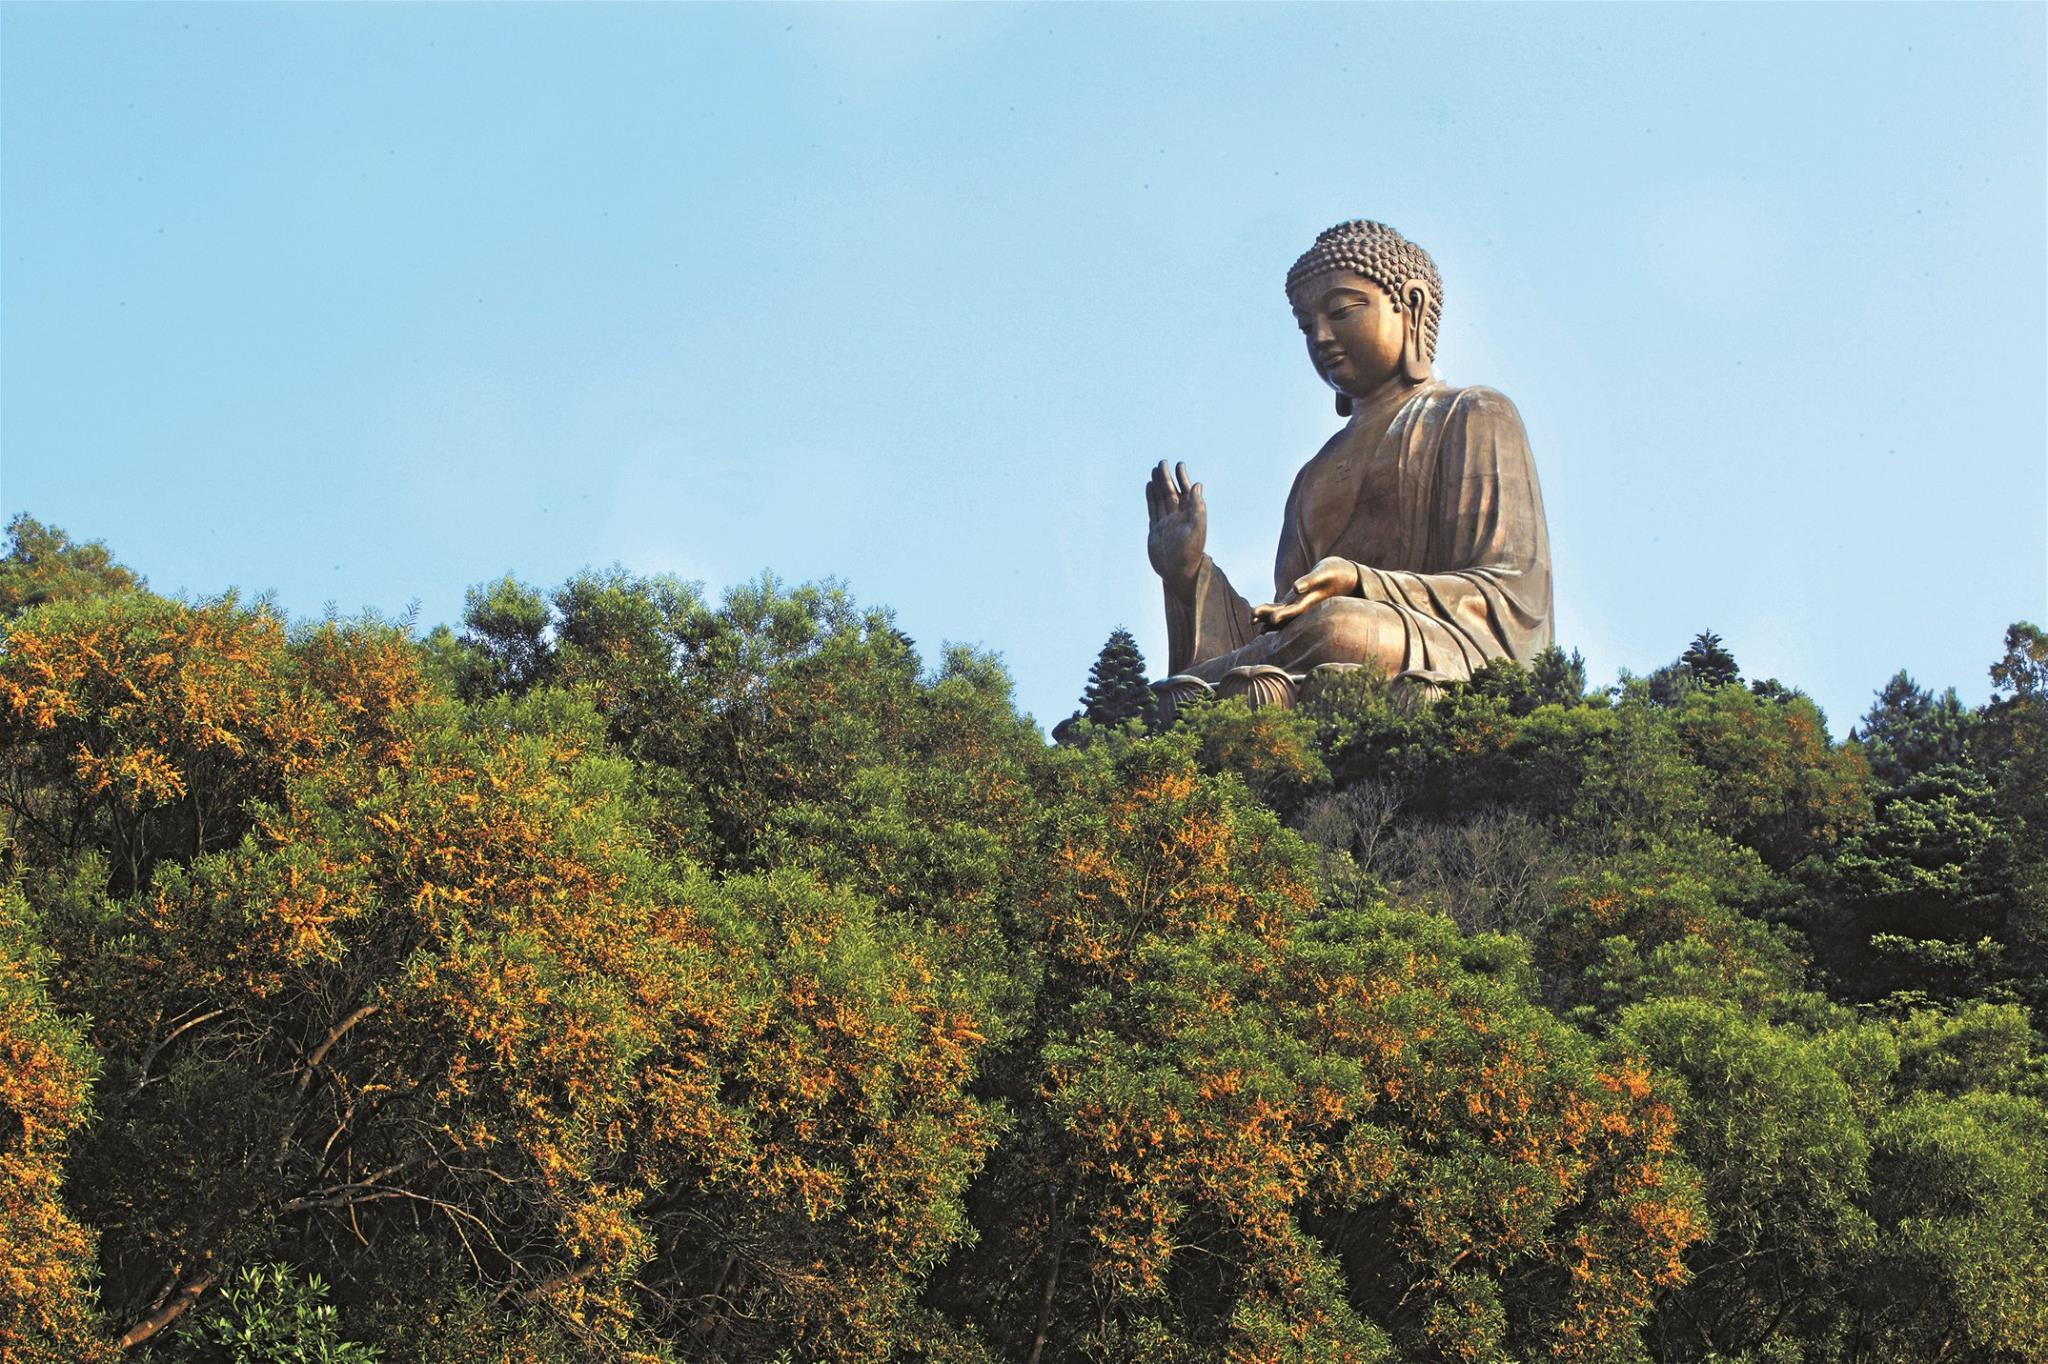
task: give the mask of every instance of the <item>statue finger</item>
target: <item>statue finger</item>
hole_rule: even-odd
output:
[[[1160,506],[1164,509],[1171,509],[1177,505],[1178,499],[1166,463],[1163,459],[1156,466],[1152,476],[1152,486],[1159,499]]]
[[[1158,519],[1161,509],[1160,493],[1153,481],[1148,479],[1145,485],[1145,493],[1149,517],[1154,520]]]
[[[1184,496],[1192,494],[1192,485],[1184,462],[1180,462],[1175,465],[1176,489],[1177,493]]]
[[[1190,494],[1194,510],[1199,514],[1205,514],[1206,510],[1202,483],[1195,483],[1192,488]]]

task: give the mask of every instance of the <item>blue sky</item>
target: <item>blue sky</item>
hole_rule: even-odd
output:
[[[789,581],[836,575],[933,651],[946,639],[999,650],[1042,724],[1069,712],[1102,639],[1120,623],[1163,665],[1161,603],[1144,554],[1143,475],[1158,458],[1185,460],[1208,487],[1212,553],[1249,593],[1267,582],[1288,482],[1337,421],[1298,344],[1280,284],[1320,228],[1353,215],[1386,219],[1433,251],[1447,284],[1439,370],[1507,392],[1526,418],[1549,508],[1561,642],[1583,649],[1597,681],[1668,662],[1699,629],[1718,630],[1746,669],[1808,689],[1842,732],[1896,668],[1979,701],[2007,622],[2048,616],[2048,109],[2043,5],[1696,7],[11,5],[0,10],[0,504],[107,542],[163,591],[271,590],[292,613],[420,606],[423,624],[456,619],[465,588],[509,572],[546,587],[587,565],[679,574],[716,590],[769,569]]]

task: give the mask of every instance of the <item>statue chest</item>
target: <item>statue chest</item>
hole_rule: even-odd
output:
[[[1404,524],[1400,443],[1383,437],[1346,439],[1321,453],[1307,471],[1297,506],[1298,525],[1311,561],[1332,555],[1389,567],[1403,557]]]

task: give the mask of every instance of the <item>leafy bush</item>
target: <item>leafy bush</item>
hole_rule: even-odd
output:
[[[1649,679],[1590,694],[1574,655],[1495,663],[1426,703],[1362,672],[1314,685],[1295,711],[1196,706],[1171,733],[1079,725],[1085,743],[1047,748],[992,657],[954,648],[930,669],[888,617],[834,588],[750,583],[712,603],[693,585],[608,570],[544,593],[508,579],[473,593],[463,628],[427,637],[372,619],[290,626],[262,603],[154,597],[103,549],[21,520],[0,570],[0,806],[7,820],[0,930],[0,1354],[36,1364],[111,1359],[434,1361],[1133,1360],[2017,1361],[2048,1356],[2046,1056],[2048,636],[2015,626],[1990,705],[1971,713],[1894,678],[1854,744],[1834,744],[1810,701],[1775,681],[1745,686],[1717,640]]]

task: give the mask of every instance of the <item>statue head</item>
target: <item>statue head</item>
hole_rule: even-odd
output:
[[[1435,348],[1442,294],[1439,275],[1428,253],[1390,227],[1367,220],[1351,220],[1324,231],[1287,273],[1287,290],[1319,373],[1339,392],[1338,411],[1348,415],[1352,397],[1360,397],[1392,374],[1379,366],[1379,353],[1398,344],[1398,371],[1411,383],[1428,378]],[[1348,349],[1357,352],[1350,372],[1333,372],[1327,359]],[[1361,365],[1374,372],[1361,375],[1355,371]]]

